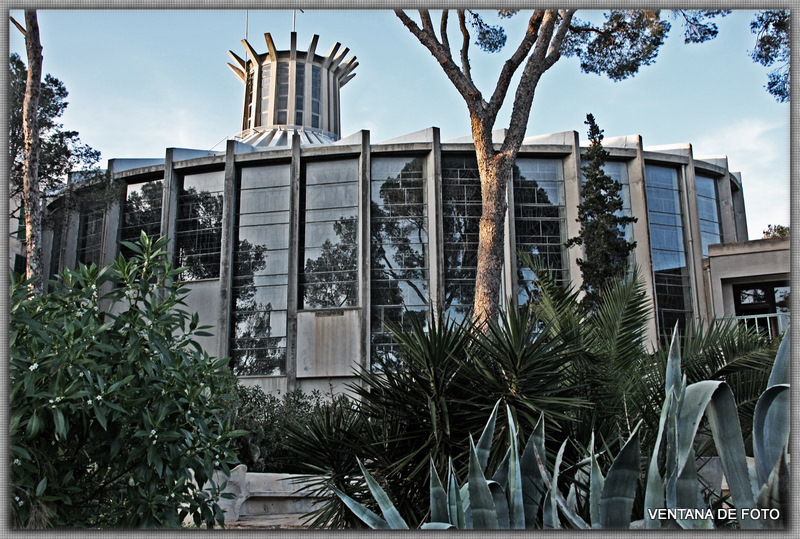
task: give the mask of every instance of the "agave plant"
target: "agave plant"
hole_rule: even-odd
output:
[[[774,525],[759,509],[783,511],[787,502],[788,483],[787,452],[789,433],[789,338],[785,338],[777,355],[767,389],[759,399],[754,416],[755,467],[748,467],[733,393],[724,381],[702,381],[687,385],[681,366],[676,332],[673,336],[666,373],[666,397],[662,406],[656,443],[649,462],[645,496],[644,526],[648,528],[679,527],[694,529],[713,527],[713,515],[709,507],[702,507],[693,445],[703,414],[708,418],[734,505],[733,516],[742,528],[757,529]],[[460,486],[451,461],[444,486],[430,461],[430,521],[423,524],[422,529],[464,528],[483,529],[520,529],[536,527],[559,528],[563,523],[575,528],[631,528],[641,457],[638,425],[615,458],[606,476],[600,471],[592,437],[589,458],[583,463],[589,467],[589,523],[576,512],[576,489],[573,481],[566,498],[559,489],[559,474],[566,441],[558,452],[551,472],[548,467],[544,447],[544,422],[541,418],[521,453],[518,448],[516,424],[508,407],[508,450],[491,476],[485,474],[499,405],[498,401],[477,444],[470,439],[468,475],[465,483]],[[330,487],[354,514],[372,528],[407,529],[408,525],[383,489],[359,462],[369,489],[381,510],[383,518],[337,489]]]

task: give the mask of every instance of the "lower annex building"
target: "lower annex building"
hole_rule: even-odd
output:
[[[161,159],[110,159],[109,173],[122,186],[118,199],[92,203],[92,197],[76,197],[78,207],[66,213],[57,197],[48,207],[56,226],[44,232],[44,263],[51,273],[82,263],[110,264],[120,253],[120,242],[137,240],[141,231],[170,238],[176,265],[189,268],[181,275],[190,290],[187,309],[199,312],[201,322],[212,326],[215,335],[199,341],[212,354],[231,357],[231,369],[244,383],[261,386],[267,392],[343,390],[357,367],[369,368],[375,357],[391,357],[396,351],[383,323],[407,325],[411,316],[424,320],[432,304],[454,317],[466,316],[473,298],[481,201],[477,166],[471,137],[443,142],[435,126],[389,141],[373,142],[367,130],[340,138],[339,92],[358,64],[336,45],[325,55],[316,54],[317,35],[306,52],[297,50],[293,32],[290,51],[277,51],[267,33],[267,52],[259,55],[246,40],[247,61],[231,53],[231,68],[245,85],[242,133],[219,152],[168,147]],[[639,135],[603,139],[610,155],[604,171],[622,184],[624,211],[639,218],[624,233],[637,244],[634,256],[656,310],[649,332],[653,341],[680,322],[681,326],[752,311],[758,298],[775,312],[788,312],[788,243],[771,243],[777,266],[758,277],[724,264],[725,244],[748,240],[740,174],[729,171],[726,158],[695,159],[691,145],[647,148]],[[554,269],[560,282],[580,286],[579,248],[566,249],[563,242],[578,234],[582,145],[577,131],[525,138],[508,185],[503,296],[527,302],[535,290],[535,278],[519,263],[517,252],[529,252]],[[75,181],[72,190],[92,189]],[[503,131],[497,131],[493,142],[502,143]]]

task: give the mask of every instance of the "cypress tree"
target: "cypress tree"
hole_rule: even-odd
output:
[[[581,188],[582,201],[578,206],[578,222],[582,225],[579,235],[568,240],[565,245],[569,247],[576,245],[582,245],[584,257],[577,260],[582,273],[582,282],[581,289],[585,291],[584,303],[591,309],[597,304],[604,288],[614,279],[622,275],[628,266],[628,256],[637,243],[626,241],[624,231],[625,225],[638,221],[635,217],[622,215],[621,184],[604,173],[603,167],[609,154],[602,146],[603,131],[598,127],[592,114],[587,114],[588,136],[591,143],[585,155],[586,164],[581,168],[585,179]]]

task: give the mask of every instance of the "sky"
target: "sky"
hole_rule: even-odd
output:
[[[102,152],[101,167],[111,158],[163,157],[166,147],[224,150],[224,141],[239,132],[244,87],[227,66],[229,49],[244,57],[242,39],[246,36],[258,53],[267,51],[263,33],[271,33],[277,49],[288,49],[293,16],[291,10],[39,10],[39,19],[45,71],[62,80],[69,92],[69,106],[61,119],[66,129],[77,130],[83,142]],[[585,114],[592,113],[607,138],[640,133],[645,147],[691,142],[695,158],[728,155],[730,170],[741,171],[750,239],[759,239],[768,224],[790,224],[790,105],[778,102],[764,90],[768,69],[753,62],[749,55],[756,39],[749,29],[752,11],[736,11],[719,21],[719,37],[704,44],[683,44],[681,22],[672,18],[672,29],[654,64],[643,67],[635,77],[619,82],[581,72],[577,58],[563,58],[543,76],[536,90],[527,132],[528,136],[574,130],[586,141]],[[295,21],[299,48],[305,49],[315,33],[320,36],[317,52],[324,53],[338,41],[357,57],[356,76],[342,90],[342,136],[368,129],[374,143],[433,126],[441,128],[442,141],[471,134],[466,106],[430,53],[409,32],[390,10],[297,10]],[[472,71],[479,89],[490,96],[503,62],[521,38],[527,19],[524,12],[505,22],[509,44],[501,53],[489,54],[472,47]],[[23,36],[10,24],[8,49],[26,60]],[[511,105],[504,107],[495,128],[507,127]],[[589,19],[600,13],[578,12],[578,17]],[[11,15],[23,22],[23,12],[11,10]],[[487,11],[487,20],[497,20],[494,14]]]

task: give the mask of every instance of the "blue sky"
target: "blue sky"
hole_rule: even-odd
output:
[[[271,33],[278,49],[288,48],[292,11],[196,10],[44,10],[39,12],[45,71],[62,80],[70,92],[68,109],[62,119],[65,127],[79,131],[84,142],[102,152],[102,166],[113,157],[162,157],[166,147],[224,149],[223,141],[239,132],[243,87],[227,66],[229,49],[243,57],[242,39],[247,28],[249,41],[259,53],[266,50],[263,33]],[[654,65],[644,67],[635,78],[615,83],[603,77],[581,73],[576,58],[564,58],[543,76],[535,94],[528,135],[577,130],[585,140],[585,115],[591,111],[607,137],[641,133],[645,146],[692,142],[695,157],[728,155],[731,170],[742,171],[750,239],[758,238],[769,223],[789,224],[790,105],[777,103],[764,89],[767,69],[752,62],[749,55],[755,39],[748,29],[753,12],[737,11],[719,21],[720,33],[714,41],[698,45],[684,45],[677,19]],[[358,57],[357,76],[342,89],[342,135],[363,129],[371,130],[372,141],[380,141],[432,126],[440,127],[443,140],[470,134],[465,105],[434,60],[390,11],[306,11],[295,14],[299,47],[305,48],[314,34],[320,34],[319,52],[325,52],[338,40]],[[489,95],[508,50],[492,55],[473,49],[473,74],[481,90]],[[509,50],[520,40],[526,19],[524,12],[507,22]],[[21,34],[11,25],[9,48],[26,58]],[[506,107],[495,128],[506,128],[510,107]],[[22,21],[22,12],[12,10],[11,15]]]

